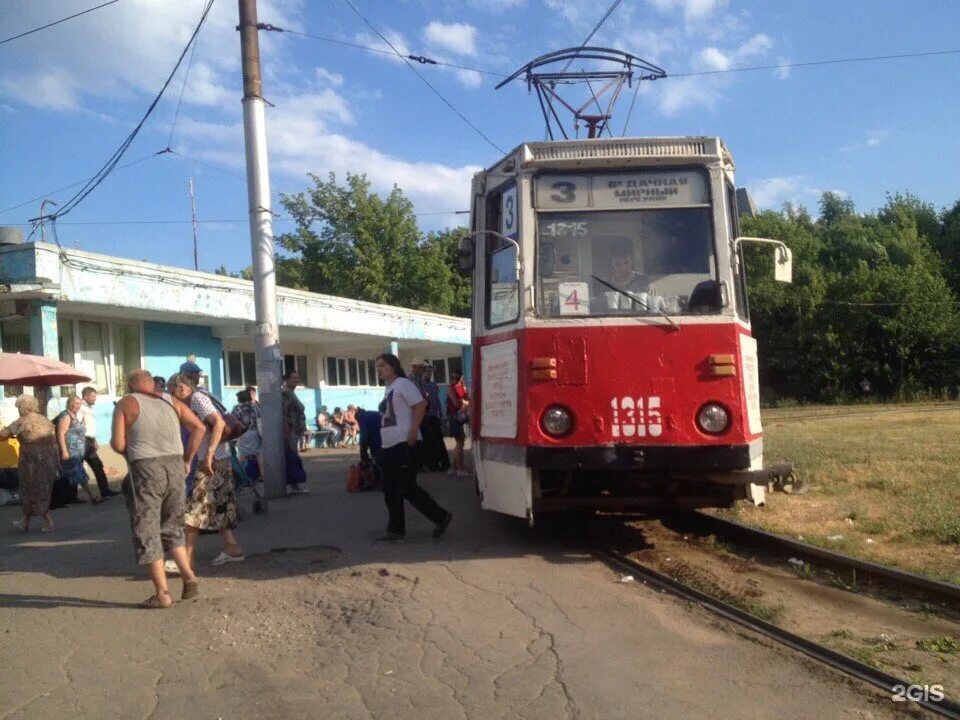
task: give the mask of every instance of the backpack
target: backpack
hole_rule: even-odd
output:
[[[219,413],[225,424],[222,441],[235,440],[245,433],[249,428],[245,426],[238,417],[229,412],[219,399],[207,390],[199,387],[194,391],[203,393],[206,397],[210,399],[215,408]]]
[[[348,474],[346,486],[346,491],[351,493],[360,491],[362,484],[362,472],[359,465],[351,465],[348,470]]]
[[[348,471],[348,477],[346,487],[347,492],[357,492],[371,489],[376,486],[376,480],[373,468],[367,462],[363,462],[351,466]]]

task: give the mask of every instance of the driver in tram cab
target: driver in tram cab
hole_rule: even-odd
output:
[[[599,287],[593,304],[594,310],[615,312],[625,310],[644,311],[643,303],[649,291],[649,279],[643,274],[636,271],[633,250],[633,243],[627,238],[621,238],[614,244],[610,260],[610,270],[602,277],[611,285],[628,292],[641,300],[638,301],[601,283],[596,283]]]

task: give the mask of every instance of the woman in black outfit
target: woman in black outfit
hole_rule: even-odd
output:
[[[378,408],[382,414],[381,429],[382,444],[381,461],[384,494],[389,516],[387,531],[379,540],[386,541],[402,541],[405,533],[404,500],[408,501],[419,511],[434,523],[433,537],[438,538],[444,534],[452,519],[452,514],[443,508],[417,483],[416,478],[420,463],[418,452],[419,428],[426,410],[426,402],[416,385],[406,377],[398,358],[394,354],[385,353],[376,358],[376,368],[379,376],[386,384],[384,399]]]

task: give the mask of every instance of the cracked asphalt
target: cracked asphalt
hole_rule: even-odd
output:
[[[56,511],[56,535],[16,534],[10,527],[18,508],[2,508],[0,549],[0,719],[51,718],[253,719],[292,718],[470,718],[832,718],[857,719],[902,717],[890,699],[641,585],[619,582],[619,575],[572,542],[517,520],[480,512],[472,480],[430,474],[421,480],[456,515],[446,537],[433,541],[428,521],[410,511],[407,543],[383,546],[372,541],[383,529],[386,513],[379,493],[346,494],[343,489],[351,452],[309,455],[310,494],[273,502],[267,516],[248,514],[237,532],[249,556],[245,562],[214,569],[205,565],[220,550],[217,537],[200,538],[201,598],[166,611],[145,611],[134,606],[151,591],[134,564],[126,515],[119,497],[96,507],[80,505]]]

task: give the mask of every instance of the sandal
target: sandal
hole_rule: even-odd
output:
[[[55,531],[55,526],[51,524],[52,525],[46,525],[41,528],[41,533],[50,533]]]
[[[214,558],[209,564],[213,566],[218,566],[226,564],[245,560],[245,555],[241,554],[236,556],[230,555],[224,551],[221,551],[219,555]]]
[[[154,594],[139,604],[139,607],[143,609],[169,609],[173,604],[172,599],[170,605],[164,605],[158,596]]]
[[[21,531],[25,532],[29,532],[29,525],[25,525],[22,520],[16,520],[12,522],[12,523],[15,528]]]
[[[199,597],[199,585],[197,580],[184,580],[181,598],[183,600],[190,600]]]

